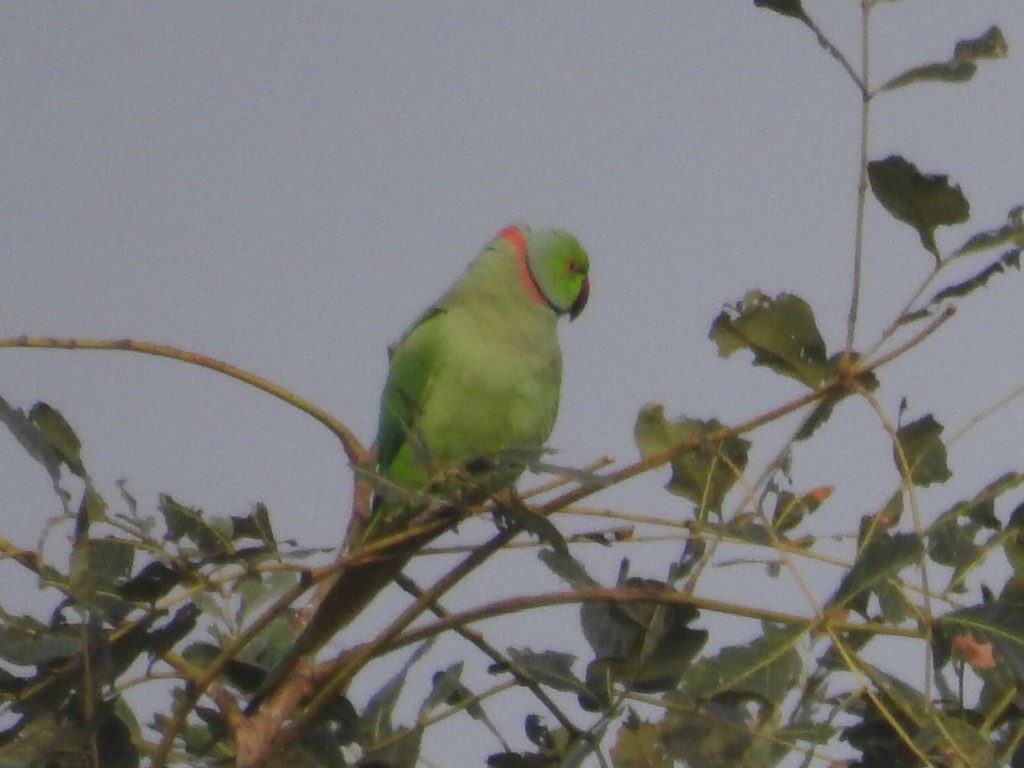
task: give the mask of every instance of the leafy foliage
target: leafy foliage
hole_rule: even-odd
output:
[[[537,469],[555,476],[538,494],[501,494],[461,512],[494,520],[497,533],[483,543],[457,532],[468,555],[426,591],[402,576],[396,580],[416,601],[367,634],[323,664],[301,668],[258,709],[251,697],[288,649],[307,614],[293,606],[327,572],[307,567],[311,551],[276,538],[272,510],[259,503],[234,515],[212,515],[180,493],[138,501],[123,484],[107,498],[89,470],[86,444],[58,408],[41,401],[24,410],[0,398],[0,421],[53,485],[56,511],[33,550],[0,539],[6,566],[31,573],[40,585],[40,610],[29,616],[0,611],[0,766],[258,766],[401,768],[455,761],[429,756],[431,729],[444,720],[489,733],[497,745],[486,763],[496,768],[568,768],[599,763],[617,768],[756,768],[784,764],[909,767],[1024,765],[1024,468],[997,466],[983,488],[953,486],[954,447],[935,413],[903,423],[907,395],[884,388],[874,371],[922,342],[946,317],[909,339],[904,327],[958,301],[974,301],[996,275],[1018,270],[1024,241],[1024,207],[1012,207],[1003,225],[964,236],[960,248],[944,255],[935,232],[967,222],[971,204],[945,173],[925,173],[901,155],[861,163],[874,196],[891,216],[912,227],[935,263],[909,303],[862,355],[853,348],[854,319],[831,354],[811,303],[793,293],[750,290],[715,316],[708,335],[722,358],[748,351],[755,366],[799,383],[800,396],[742,424],[711,417],[667,419],[662,404],[644,405],[633,427],[639,462],[609,469],[566,470],[538,462]],[[854,425],[884,439],[893,459],[893,488],[858,488],[856,510],[835,502],[833,478],[801,484],[800,460],[833,412],[865,401],[877,416]],[[916,65],[871,88],[796,0],[754,0],[753,5],[801,23],[857,84],[863,103],[913,84],[969,81],[980,61],[1007,56],[1008,44],[998,27],[957,43],[949,60]],[[493,601],[471,581],[478,568],[486,572],[517,537],[539,547],[538,559],[568,590]],[[588,509],[587,497],[668,465],[667,511]],[[541,648],[512,643],[483,619],[509,614],[534,620],[559,622]],[[614,584],[598,575],[596,547],[637,547],[644,557],[622,558]],[[136,687],[161,691],[166,705],[145,719],[128,692]],[[353,458],[357,517],[376,480]],[[509,691],[522,730],[492,716],[491,702]],[[584,520],[613,517],[620,527],[568,532],[562,512]],[[800,418],[781,447],[760,428],[797,412]],[[999,249],[1001,255],[967,274],[947,275],[948,265]],[[439,660],[440,636],[456,636],[465,658]],[[451,610],[446,590],[462,583],[474,606]],[[395,558],[404,544],[384,541],[365,557]],[[362,703],[349,698],[349,685],[358,676],[372,688]],[[428,501],[449,509],[461,500],[457,488]],[[566,629],[577,631],[585,643],[561,648]],[[952,506],[930,495],[942,486],[956,493]],[[663,563],[654,554],[652,539],[673,548]],[[54,347],[54,340],[23,340],[21,346]],[[63,532],[67,552],[49,545]],[[884,404],[904,401],[894,419]]]

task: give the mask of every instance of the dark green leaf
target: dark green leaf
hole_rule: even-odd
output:
[[[854,564],[844,577],[830,604],[836,607],[842,607],[872,588],[877,584],[895,576],[904,568],[918,561],[923,554],[924,548],[919,536],[907,533],[898,533],[891,536],[876,536],[863,548]]]
[[[747,696],[755,696],[775,707],[779,706],[800,675],[802,666],[800,656],[795,647],[806,634],[803,627],[768,628],[765,634],[748,644],[723,648],[716,656],[702,659],[691,667],[682,681],[688,694],[700,699],[710,699],[725,693],[737,693]]]
[[[837,404],[849,395],[844,392],[838,392],[825,397],[818,401],[811,412],[804,420],[795,438],[798,442],[810,438],[831,416]]]
[[[599,586],[598,582],[587,573],[585,567],[568,553],[545,549],[540,549],[537,557],[556,575],[575,589],[584,589]]]
[[[431,646],[429,641],[418,646],[398,672],[375,693],[371,697],[362,715],[360,727],[361,739],[364,743],[372,744],[382,741],[396,733],[393,721],[393,714],[402,690],[412,668]]]
[[[173,648],[190,634],[197,624],[201,611],[195,604],[189,603],[178,609],[168,621],[150,632],[149,642],[146,649],[152,658],[158,658]]]
[[[86,539],[76,546],[72,576],[69,592],[79,603],[101,612],[110,623],[117,625],[134,607],[118,595],[118,588],[125,582],[132,568],[136,549],[130,541],[108,538]],[[78,572],[77,567],[84,567],[86,571]]]
[[[983,560],[986,550],[974,543],[981,529],[998,530],[1002,527],[994,513],[995,501],[1000,495],[1019,486],[1024,480],[1024,476],[1015,472],[1005,474],[984,488],[971,500],[961,501],[945,512],[932,524],[929,534],[929,555],[935,562],[954,568],[949,587],[953,591],[963,591],[962,582],[967,572]]]
[[[577,693],[584,690],[584,686],[572,669],[576,659],[572,654],[550,651],[536,652],[529,649],[509,648],[507,652],[510,659],[518,669],[539,683],[559,690]]]
[[[531,714],[526,717],[524,723],[524,732],[527,738],[530,742],[544,750],[550,751],[554,746],[554,741],[551,730],[546,726],[541,718],[535,714]]]
[[[785,533],[797,527],[806,515],[814,513],[831,494],[834,489],[830,486],[824,486],[798,496],[789,491],[781,490],[776,495],[776,502],[772,517],[773,528],[780,533]]]
[[[79,476],[84,476],[84,469],[81,458],[81,442],[70,425],[60,412],[43,402],[37,402],[29,411],[29,418],[37,427],[44,440],[49,444],[56,454],[68,467],[70,471]]]
[[[1003,545],[1003,550],[1016,575],[1024,574],[1024,502],[1016,507],[1010,516],[1006,529]]]
[[[89,545],[91,549],[90,566],[90,572],[99,587],[106,590],[115,591],[127,580],[133,567],[136,547],[132,542],[117,538],[109,537],[90,539]]]
[[[918,66],[905,71],[885,83],[880,89],[881,91],[891,90],[914,83],[929,82],[962,83],[972,79],[977,70],[977,65],[970,61],[961,61],[952,60],[944,62],[939,62]]]
[[[823,745],[835,736],[837,728],[823,723],[808,722],[782,727],[774,733],[774,737],[782,743],[792,743],[798,741],[802,741],[814,744]]]
[[[264,543],[272,550],[276,550],[276,541],[272,528],[269,512],[266,506],[262,503],[256,503],[248,516],[230,516],[232,527],[231,537],[232,541],[247,537]]]
[[[506,752],[489,755],[486,764],[489,768],[556,768],[560,763],[559,757],[554,755],[530,754]]]
[[[909,479],[914,485],[923,486],[944,482],[952,476],[947,464],[947,450],[940,437],[944,427],[929,414],[897,429],[897,441],[900,451],[894,450],[893,454],[897,469],[902,476],[909,469]],[[903,457],[907,461],[904,468]]]
[[[501,528],[506,529],[512,526],[517,526],[524,531],[537,537],[541,542],[550,546],[557,552],[568,554],[568,547],[564,538],[557,528],[547,516],[536,512],[521,503],[500,503],[496,502],[495,509],[496,520]]]
[[[598,712],[610,710],[615,697],[615,680],[620,676],[619,672],[622,666],[621,660],[614,658],[595,658],[588,664],[585,674],[585,691],[578,695],[578,700],[580,705],[585,711]]]
[[[158,507],[164,518],[167,529],[167,538],[175,543],[186,537],[191,539],[205,555],[211,555],[231,551],[231,540],[204,519],[202,510],[188,507],[177,502],[169,494],[161,494]]]
[[[808,18],[802,6],[801,0],[754,0],[755,7],[759,7],[774,11],[780,14],[798,19],[807,22]]]
[[[187,575],[187,571],[176,563],[168,564],[158,560],[149,563],[140,570],[140,572],[117,588],[117,593],[123,600],[152,604],[165,595],[172,589],[182,583]]]
[[[825,345],[816,324],[813,312],[808,304],[795,295],[783,293],[773,298],[758,291],[751,291],[734,306],[727,306],[713,322],[709,336],[716,343],[720,357],[728,357],[739,349],[747,349],[754,353],[754,364],[766,366],[779,373],[795,379],[811,388],[818,388],[834,375],[836,365],[828,359]]]
[[[967,295],[986,285],[990,278],[997,274],[1002,274],[1010,267],[1020,271],[1020,249],[1014,249],[1003,254],[995,261],[989,264],[977,273],[969,278],[940,290],[929,300],[928,308],[933,307],[948,299]]]
[[[853,708],[853,716],[859,716],[860,720],[843,728],[842,739],[861,754],[860,765],[881,768],[920,768],[921,762],[906,743],[905,733],[915,734],[917,730],[917,722],[903,710],[889,702],[885,696],[880,697],[885,709],[885,715],[867,695],[863,694]],[[894,729],[890,719],[894,717],[902,732]]]
[[[1008,212],[1006,224],[998,228],[979,232],[972,236],[959,248],[951,256],[960,256],[1008,245],[1016,246],[1013,252],[1019,252],[1020,248],[1024,246],[1024,206],[1016,206]],[[1019,264],[1014,264],[1015,267],[1019,268]]]
[[[960,60],[998,59],[1006,57],[1010,48],[1000,29],[994,25],[978,38],[959,40],[955,47],[954,58]]]
[[[873,591],[877,598],[882,619],[886,622],[895,625],[902,622],[915,613],[914,607],[904,592],[899,586],[886,582],[875,584]]]
[[[893,529],[899,524],[904,510],[902,490],[897,490],[893,494],[875,517],[876,520],[884,527],[888,529]]]
[[[432,677],[432,688],[420,706],[419,713],[421,718],[428,716],[439,704],[446,704],[453,707],[463,706],[470,715],[478,719],[486,719],[479,702],[475,700],[472,694],[460,680],[464,664],[460,661],[453,664],[443,671],[435,672]]]
[[[131,728],[115,714],[113,706],[108,703],[99,723],[95,725],[95,744],[98,754],[102,755],[102,764],[104,768],[137,768],[140,764],[139,754],[134,742]]]
[[[787,750],[780,744],[773,744],[770,721],[755,715],[756,703],[741,698],[725,696],[701,702],[674,693],[670,695],[670,708],[662,723],[662,743],[677,762],[673,764],[711,768],[760,768],[777,765]]]
[[[713,442],[708,439],[725,428],[715,420],[682,419],[671,423],[665,418],[663,406],[654,403],[644,406],[639,412],[634,431],[634,438],[642,458],[646,459],[681,444],[688,443],[700,446],[671,460],[672,476],[666,488],[672,493],[697,504],[701,518],[709,511],[720,514],[724,498],[746,467],[750,445],[748,440],[735,436]]]
[[[12,407],[4,398],[0,397],[0,419],[8,428],[29,455],[43,465],[55,484],[59,481],[62,459],[44,436],[38,426],[20,409]]]
[[[707,640],[707,631],[688,628],[699,613],[689,605],[653,602],[624,604],[596,603],[584,606],[582,616],[584,633],[599,659],[609,661],[608,669],[615,681],[632,690],[647,692],[666,690],[674,686]],[[674,592],[662,582],[647,579],[629,578],[619,585],[634,589],[648,589],[654,595]]]
[[[956,755],[955,764],[977,768],[1002,768],[1003,764],[997,757],[994,747],[989,737],[982,733],[979,728],[967,722],[963,714],[954,716],[938,713],[935,718],[925,725],[915,740],[915,744],[927,754],[935,756],[937,765],[941,758]]]
[[[80,650],[81,639],[76,635],[74,628],[70,627],[51,629],[32,618],[4,616],[4,625],[0,627],[0,658],[19,666],[44,666],[56,661],[72,657]]]
[[[922,245],[939,260],[941,256],[933,234],[938,226],[964,223],[969,217],[969,204],[959,186],[950,184],[948,176],[942,175],[922,174],[914,164],[896,154],[881,160],[868,162],[868,174],[873,192],[882,205],[894,218],[915,228],[918,232]]]
[[[886,82],[880,90],[889,90],[920,82],[935,82],[958,83],[970,80],[978,68],[974,62],[981,59],[989,59],[1004,58],[1008,51],[1008,46],[1004,37],[998,27],[994,26],[978,38],[961,40],[956,45],[952,57],[947,61],[918,66],[907,70]]]
[[[415,768],[419,764],[420,750],[423,732],[421,727],[411,728],[401,727],[389,734],[386,745],[376,748],[371,747],[367,749],[366,754],[361,764],[369,768]]]

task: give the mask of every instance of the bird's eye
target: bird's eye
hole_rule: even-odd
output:
[[[577,273],[578,269],[577,263],[571,259],[570,261],[566,262],[566,269],[567,273],[571,275]]]

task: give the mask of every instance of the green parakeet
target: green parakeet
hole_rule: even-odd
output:
[[[575,238],[566,232],[511,226],[502,231],[471,263],[460,280],[420,316],[393,349],[388,377],[382,393],[377,438],[379,479],[373,505],[373,516],[353,550],[403,531],[424,508],[423,492],[444,496],[473,483],[476,472],[481,497],[513,483],[527,460],[538,457],[554,426],[560,398],[561,357],[556,324],[562,314],[575,319],[589,297],[588,256]],[[413,553],[427,542],[420,538],[388,550],[385,558],[344,568],[284,661],[276,668],[260,691],[269,692],[290,670],[299,658],[316,650],[364,608],[367,603],[397,575]]]

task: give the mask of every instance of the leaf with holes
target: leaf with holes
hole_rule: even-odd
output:
[[[792,294],[784,293],[771,297],[755,290],[747,293],[742,300],[725,308],[713,322],[708,336],[716,343],[720,357],[730,357],[736,350],[747,349],[754,353],[754,365],[764,366],[813,388],[820,386],[835,374],[835,363],[828,358],[825,344],[817,327],[813,311],[804,300]]]

